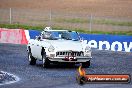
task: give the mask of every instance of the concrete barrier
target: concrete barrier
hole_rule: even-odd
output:
[[[25,33],[26,32],[22,29],[12,29],[0,28],[0,42],[3,43],[7,43],[20,44],[27,44],[28,43]]]
[[[132,36],[120,35],[112,35],[96,34],[88,34],[80,33],[80,37],[90,46],[93,48],[96,48],[100,50],[106,50],[119,51],[132,52]],[[0,28],[0,42],[3,43],[7,43],[22,44],[27,44],[29,39],[35,39],[35,37],[41,34],[41,32],[36,30],[31,30],[15,29],[10,29]]]

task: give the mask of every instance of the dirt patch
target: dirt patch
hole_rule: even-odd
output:
[[[81,14],[92,14],[96,16],[104,16],[117,17],[132,18],[132,5],[131,7],[132,3],[132,0],[55,0],[57,1],[53,0],[1,0],[0,7],[1,8],[15,8],[20,9],[18,8],[22,9],[20,8],[36,9],[42,11],[53,10],[55,12],[59,12],[57,13],[62,12],[72,13]]]
[[[0,23],[9,23],[10,21],[9,12],[9,8],[12,8],[12,19],[11,19],[13,24],[20,24],[33,25],[37,25],[56,26],[64,28],[72,29],[76,29],[80,28],[81,29],[85,29],[89,30],[90,28],[90,22],[77,22],[79,21],[78,18],[82,20],[81,21],[84,19],[88,21],[91,19],[91,13],[93,17],[92,21],[93,20],[99,20],[98,24],[97,22],[95,23],[93,22],[91,26],[92,27],[91,30],[111,31],[118,31],[116,30],[125,31],[129,30],[128,31],[132,29],[132,5],[132,0],[87,0],[1,0],[0,7]],[[72,22],[66,22],[67,19],[71,21]],[[52,16],[50,20],[50,12]],[[72,23],[73,19],[75,19],[74,22],[73,21]],[[58,22],[58,21],[62,21],[63,22]]]

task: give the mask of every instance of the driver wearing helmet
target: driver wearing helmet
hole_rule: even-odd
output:
[[[43,35],[43,39],[47,39],[51,38],[51,32],[44,32]]]

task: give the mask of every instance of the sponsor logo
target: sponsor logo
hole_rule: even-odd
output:
[[[77,74],[76,78],[78,83],[80,84],[91,83],[122,83],[120,84],[125,83],[130,83],[131,79],[130,75],[128,74],[86,74],[86,72],[84,68],[82,68],[82,64],[81,66],[79,66],[77,73]]]
[[[84,40],[84,42],[85,42],[92,48],[98,48],[100,50],[108,50],[117,51],[121,51],[132,52],[132,42],[128,42],[130,43],[126,42],[123,42],[115,41],[111,43],[108,41],[98,41],[98,42],[95,40],[89,40],[91,41]]]

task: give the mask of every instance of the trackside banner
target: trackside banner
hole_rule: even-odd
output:
[[[97,34],[99,35],[95,34],[80,34],[80,37],[83,38],[84,41],[87,42],[88,45],[92,48],[96,48],[100,50],[106,50],[119,51],[132,52],[132,36],[118,35],[105,35],[101,34],[103,35],[99,34],[101,35]]]
[[[106,50],[119,51],[132,52],[132,36],[120,35],[107,35],[99,34],[101,35],[97,34],[86,34],[80,33],[80,36],[84,41],[85,42],[92,48],[96,48],[100,50]],[[41,32],[36,30],[30,30],[16,29],[12,29],[0,28],[0,43],[7,43],[22,44],[27,44],[29,39],[35,39],[36,36],[40,35]]]

